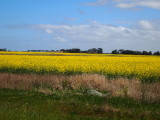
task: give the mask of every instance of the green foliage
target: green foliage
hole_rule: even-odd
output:
[[[160,118],[160,104],[158,103],[154,103],[150,104],[146,103],[141,103],[137,102],[130,98],[121,98],[117,97],[107,98],[95,96],[84,94],[79,94],[78,95],[76,91],[71,91],[63,93],[59,91],[53,91],[55,92],[51,95],[46,95],[41,93],[30,91],[16,90],[4,89],[0,89],[0,119],[3,120],[159,120]],[[111,106],[107,109],[105,109],[105,106]]]

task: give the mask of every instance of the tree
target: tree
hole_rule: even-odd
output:
[[[150,51],[149,50],[148,55],[152,55],[152,51]]]
[[[112,54],[118,54],[118,50],[116,49],[112,51]]]
[[[148,51],[142,51],[144,52],[139,51],[127,50],[122,49],[118,50],[114,50],[113,49],[112,54],[125,54],[138,55],[152,55],[152,51],[146,52]],[[157,54],[156,55],[160,53],[156,52],[153,54]]]
[[[93,49],[89,49],[88,52],[89,53],[98,53],[98,50],[95,48],[91,48]]]
[[[122,49],[121,48],[118,52],[119,54],[123,54],[124,50]]]
[[[103,49],[102,48],[98,48],[98,53],[101,54],[103,53]]]
[[[0,50],[1,51],[7,51],[7,49],[5,48],[1,49]]]
[[[143,51],[142,54],[143,55],[148,55],[148,52],[147,51]]]
[[[160,55],[160,52],[158,51],[153,53],[155,54],[153,55]]]

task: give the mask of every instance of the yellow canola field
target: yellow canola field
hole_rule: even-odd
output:
[[[15,55],[0,55],[0,71],[3,72],[24,73],[44,73],[63,74],[67,74],[88,73],[94,73],[103,74],[109,77],[126,77],[131,78],[135,77],[140,79],[151,80],[159,80],[160,78],[160,57],[158,56],[138,56],[126,55],[128,56],[123,55],[119,56],[120,55],[110,56],[79,56],[45,56]]]
[[[82,53],[70,53],[56,52],[18,52],[14,51],[16,52],[12,51],[7,51],[9,52],[4,51],[0,51],[0,55],[8,55],[6,54],[11,55],[54,55],[69,56],[95,56],[99,55],[102,56],[107,54],[96,54]]]

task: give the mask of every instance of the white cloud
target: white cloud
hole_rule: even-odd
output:
[[[132,8],[136,6],[134,3],[120,3],[116,5],[116,7],[123,8],[123,9],[127,9]]]
[[[86,43],[85,45],[90,47],[91,43],[94,46],[98,45],[103,46],[108,44],[113,45],[112,50],[114,47],[119,48],[125,48],[130,47],[130,49],[150,49],[148,50],[155,49],[157,46],[157,50],[159,48],[157,45],[160,44],[160,32],[159,27],[154,26],[158,26],[153,23],[149,21],[143,20],[137,22],[137,26],[130,28],[119,26],[113,26],[99,23],[95,22],[92,23],[87,25],[48,25],[42,24],[37,26],[36,28],[43,30],[47,34],[49,34],[53,36],[53,41],[66,42],[74,44],[74,43],[80,45],[78,46],[83,46],[84,43]]]
[[[102,6],[110,4],[108,3],[115,4],[113,5],[119,8],[126,9],[140,7],[147,7],[155,9],[160,9],[160,0],[109,0],[111,1],[107,0],[95,0],[97,1],[85,3],[85,5],[92,6]]]
[[[117,5],[117,7],[125,9],[137,7],[147,7],[155,9],[160,9],[160,1],[158,0],[125,0],[121,1],[117,1],[116,7]]]
[[[154,25],[148,21],[144,20],[143,20],[139,21],[140,28],[141,27],[144,29],[155,29]]]
[[[50,29],[46,29],[46,31],[45,29],[46,33],[51,34],[54,32]]]
[[[50,41],[52,43],[58,43],[64,46],[68,45],[70,47],[75,47],[89,49],[87,48],[97,47],[101,47],[108,50],[118,49],[123,48],[123,49],[142,50],[159,50],[160,40],[160,23],[156,22],[148,21],[144,20],[140,20],[134,26],[130,27],[116,26],[98,23],[99,22],[93,22],[89,24],[75,25],[60,25],[44,24],[32,25],[28,25],[28,28],[33,29],[37,31],[42,31],[38,33],[40,34],[44,34],[50,36],[49,38],[51,38]],[[11,27],[13,29],[17,28],[17,27],[21,29],[23,27],[21,26],[16,25]]]

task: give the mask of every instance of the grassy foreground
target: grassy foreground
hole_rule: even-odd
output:
[[[109,98],[95,96],[84,94],[79,94],[75,91],[59,92],[61,91],[54,91],[54,93],[50,95],[32,91],[16,90],[6,89],[2,88],[4,89],[0,89],[0,119],[3,120],[160,120],[160,106],[159,102],[151,103],[142,102],[138,102],[130,98],[126,97],[127,98],[117,97],[107,97]]]

